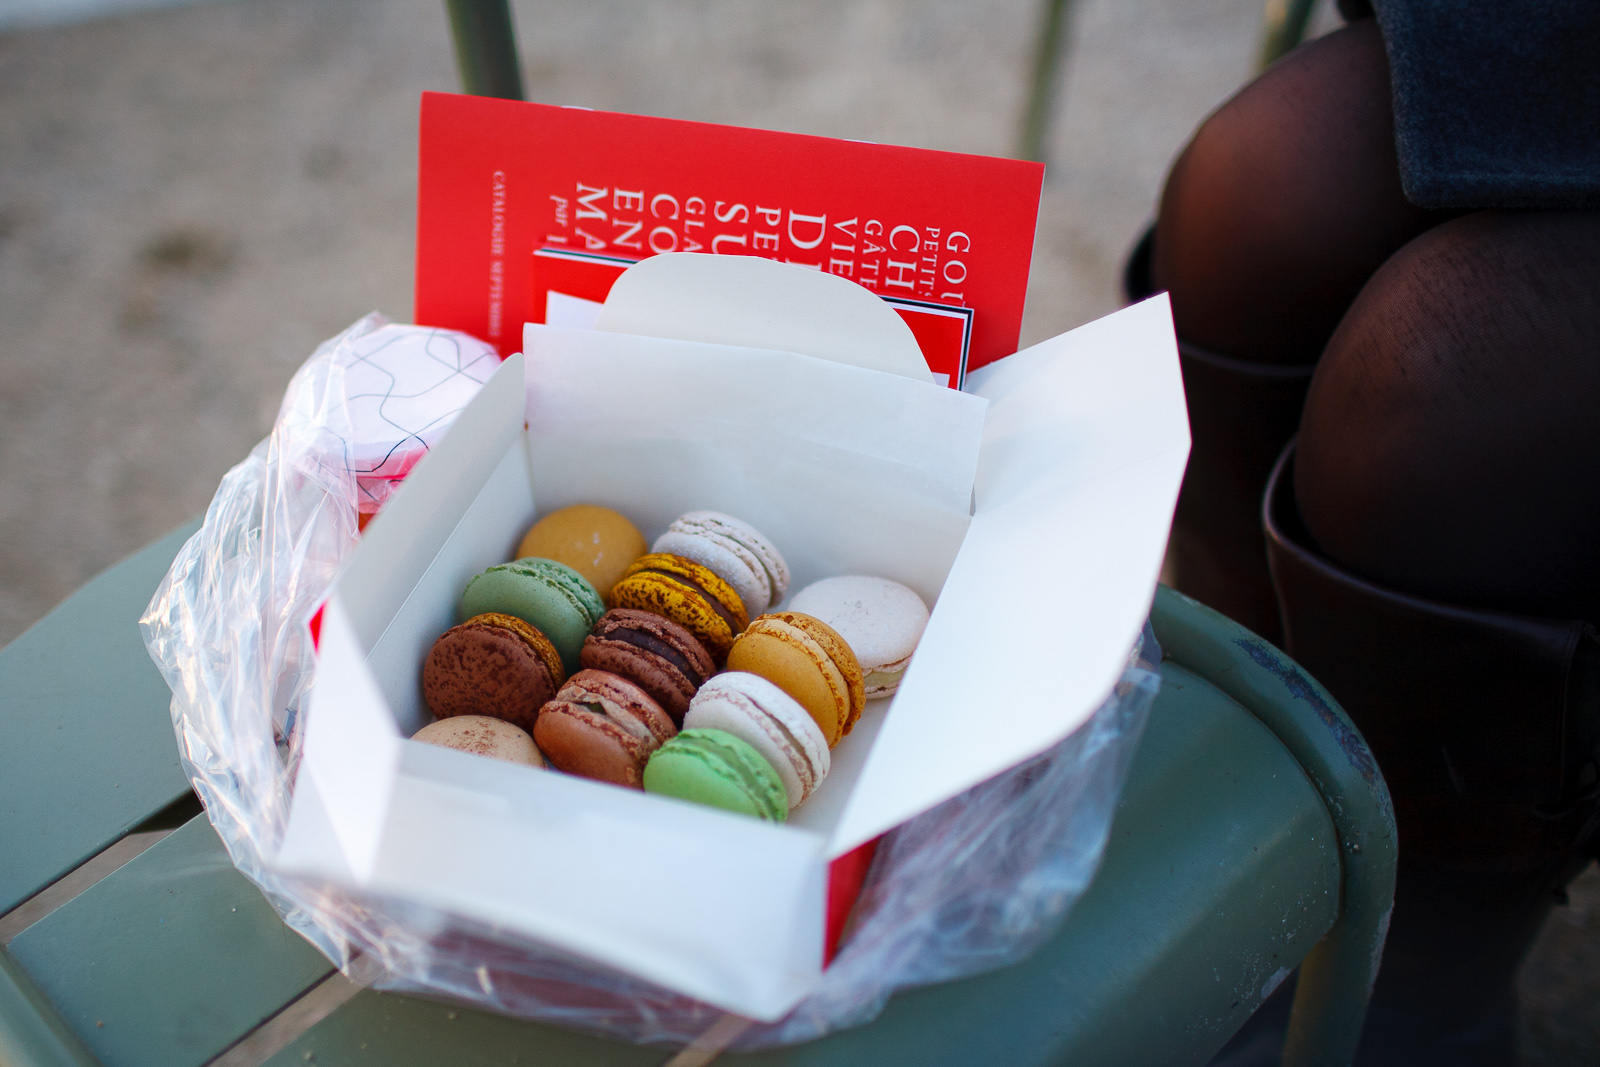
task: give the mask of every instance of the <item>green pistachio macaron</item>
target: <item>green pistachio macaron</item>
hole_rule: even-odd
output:
[[[764,757],[748,743],[725,731],[714,729],[691,729],[682,731],[651,755],[642,777],[645,791],[772,821],[784,821],[788,812],[787,794],[782,781]]]
[[[464,618],[487,613],[499,613],[518,617],[542,632],[557,650],[569,675],[580,669],[579,654],[585,638],[605,610],[600,595],[588,581],[570,567],[553,560],[531,557],[489,568],[469,581],[459,610]]]

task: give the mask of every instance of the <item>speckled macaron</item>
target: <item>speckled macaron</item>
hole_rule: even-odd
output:
[[[600,596],[593,586],[575,570],[557,561],[539,558],[526,558],[491,567],[473,578],[467,585],[461,604],[462,617],[491,612],[519,617],[546,635],[559,653],[567,674],[579,669],[578,657],[583,641],[605,609]]]
[[[738,592],[749,618],[754,618],[782,600],[788,589],[790,578],[788,566],[778,549],[758,531],[739,519],[718,512],[701,510],[689,512],[674,521],[652,546],[651,552],[674,554],[705,566],[729,583]]]
[[[758,617],[739,637],[728,656],[728,670],[749,672],[766,678],[801,704],[812,716],[831,747],[852,730],[866,703],[861,667],[846,641],[833,629],[816,618],[798,612],[781,612]]]
[[[524,730],[501,719],[477,715],[461,715],[439,720],[412,734],[412,740],[543,769],[547,764],[534,741]]]
[[[520,618],[500,613],[484,613],[448,630],[435,641],[423,665],[422,688],[425,702],[437,719],[464,715],[484,715],[506,721],[529,732],[540,707],[554,695],[566,676],[557,649],[544,634]]]
[[[635,561],[611,591],[613,606],[652,612],[677,622],[695,636],[719,665],[724,661],[735,637],[745,628],[749,618],[737,592],[712,570],[684,557],[663,553],[651,553]]]
[[[929,610],[917,593],[900,583],[874,576],[839,576],[815,582],[796,593],[789,606],[793,610],[821,619],[841,635],[856,655],[864,675],[865,696],[869,699],[891,695],[898,687],[929,620]]]

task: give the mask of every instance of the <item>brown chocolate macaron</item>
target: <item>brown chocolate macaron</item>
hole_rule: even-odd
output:
[[[554,695],[565,678],[560,656],[549,640],[533,626],[514,616],[490,613],[478,615],[447,631],[436,640],[424,664],[422,683],[424,700],[438,719],[462,715],[484,715],[503,720],[531,733],[540,707]]]
[[[670,718],[643,689],[619,675],[587,668],[571,677],[552,700],[543,706],[535,724],[534,737],[550,764],[564,772],[635,789],[642,788],[642,773],[651,754],[678,731]]]
[[[716,670],[710,654],[689,630],[667,618],[643,610],[616,608],[605,613],[585,640],[579,656],[582,666],[622,675],[643,688],[680,726],[694,693]]]

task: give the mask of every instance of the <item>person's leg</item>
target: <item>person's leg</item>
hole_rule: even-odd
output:
[[[1515,1056],[1514,972],[1556,895],[1594,845],[1600,766],[1600,374],[1600,213],[1485,214],[1452,220],[1420,236],[1391,258],[1364,288],[1329,343],[1313,379],[1292,461],[1281,464],[1268,505],[1269,539],[1289,650],[1342,702],[1371,746],[1393,794],[1401,849],[1396,906],[1359,1063],[1512,1064]]]
[[[1398,589],[1479,607],[1600,622],[1600,212],[1480,213],[1453,220],[1413,242],[1390,260],[1357,301],[1326,351],[1307,400],[1296,463],[1297,500],[1306,526],[1324,552],[1360,574]]]
[[[1178,335],[1206,349],[1251,362],[1302,365],[1314,362],[1363,284],[1394,251],[1440,219],[1404,200],[1394,142],[1389,68],[1375,20],[1363,19],[1300,47],[1249,84],[1203,123],[1172,167],[1161,199],[1152,259],[1152,281],[1170,292]]]
[[[1414,208],[1402,196],[1392,135],[1391,102],[1386,57],[1375,23],[1367,18],[1301,47],[1243,89],[1204,123],[1171,169],[1155,229],[1150,281],[1170,292],[1188,393],[1193,448],[1175,523],[1173,549],[1178,587],[1271,639],[1277,636],[1277,614],[1268,579],[1259,522],[1260,494],[1273,461],[1295,429],[1310,368],[1354,295],[1388,255],[1439,218]]]

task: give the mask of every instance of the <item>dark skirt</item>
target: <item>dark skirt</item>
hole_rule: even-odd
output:
[[[1543,209],[1600,207],[1600,0],[1372,0],[1389,56],[1394,97],[1396,140],[1404,190],[1409,201],[1428,209]],[[1367,3],[1347,0],[1340,5],[1347,15],[1356,15]]]

